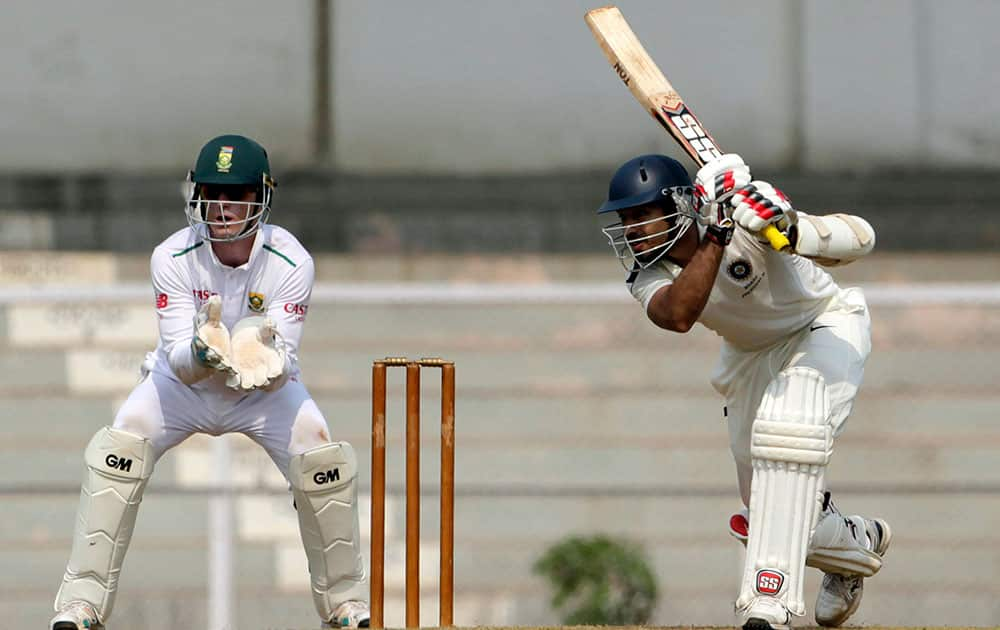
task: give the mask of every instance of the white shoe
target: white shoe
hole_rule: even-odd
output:
[[[835,627],[842,625],[859,607],[863,593],[864,578],[856,575],[851,576],[829,573],[824,575],[815,606],[815,615],[816,621],[820,626]]]
[[[757,596],[748,605],[737,611],[737,625],[741,626],[743,630],[791,630],[791,614],[782,602],[777,598],[766,596]]]
[[[61,608],[50,623],[51,630],[99,630],[103,628],[93,605],[83,601],[72,601]]]
[[[338,606],[330,620],[324,624],[324,627],[335,628],[368,628],[370,623],[370,611],[368,603],[360,600],[348,600]]]
[[[820,626],[835,627],[842,625],[858,608],[861,602],[864,586],[864,578],[858,575],[847,575],[827,573],[824,577],[815,605],[815,619]],[[863,519],[870,549],[880,556],[884,556],[890,544],[892,535],[888,523],[881,519]]]

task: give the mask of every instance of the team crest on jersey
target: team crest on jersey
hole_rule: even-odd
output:
[[[738,259],[727,265],[727,272],[729,276],[738,281],[742,281],[751,275],[753,271],[753,267],[749,261],[745,259]]]
[[[232,165],[233,146],[221,146],[217,158],[216,165],[218,172],[228,173]]]
[[[248,306],[251,311],[258,313],[263,313],[265,309],[264,304],[265,300],[265,296],[262,294],[254,292],[250,292],[248,295]]]

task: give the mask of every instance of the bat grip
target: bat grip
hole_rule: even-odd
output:
[[[783,252],[791,250],[791,245],[787,236],[780,231],[772,224],[766,226],[762,232],[763,236],[768,240],[772,248],[776,251]]]

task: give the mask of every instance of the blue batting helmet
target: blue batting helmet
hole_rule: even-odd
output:
[[[672,191],[677,188],[692,186],[691,178],[684,167],[678,161],[663,155],[651,154],[633,158],[621,166],[612,177],[609,188],[608,198],[597,211],[600,214],[653,203],[668,203],[673,206]]]

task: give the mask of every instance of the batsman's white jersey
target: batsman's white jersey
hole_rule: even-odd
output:
[[[740,228],[725,251],[709,300],[698,321],[722,337],[724,345],[711,383],[724,398],[732,451],[737,464],[739,483],[744,502],[749,502],[751,476],[750,445],[752,426],[764,391],[781,370],[797,366],[814,367],[824,376],[831,399],[830,423],[836,436],[842,429],[863,376],[864,363],[870,351],[870,321],[864,296],[858,288],[841,289],[828,273],[807,258],[775,252]],[[672,283],[683,269],[665,259],[650,267],[632,272],[627,282],[632,295],[646,308],[656,291]]]
[[[839,289],[831,276],[808,259],[793,255],[777,255],[742,229],[737,229],[730,244],[726,247],[716,280],[707,303],[698,321],[724,338],[727,344],[744,351],[759,350],[770,346],[806,325],[822,312]],[[655,293],[661,288],[673,282],[683,269],[662,258],[658,263],[646,269],[633,272],[628,281],[631,294],[646,308]]]

